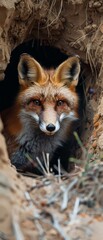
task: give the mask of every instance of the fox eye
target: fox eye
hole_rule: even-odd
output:
[[[41,106],[41,101],[37,99],[33,100],[32,99],[33,104],[37,106]]]
[[[57,106],[61,106],[64,105],[64,101],[62,100],[58,100],[57,102]]]

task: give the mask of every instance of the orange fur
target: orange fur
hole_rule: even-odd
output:
[[[3,121],[4,125],[4,128],[5,132],[6,132],[12,136],[17,136],[20,132],[22,128],[22,125],[18,116],[18,115],[20,111],[20,107],[16,102],[15,105],[9,109],[6,110],[1,113],[1,117]]]
[[[34,131],[34,136],[37,129],[43,137],[44,135],[49,136],[53,135],[58,136],[54,139],[61,139],[59,140],[54,140],[58,142],[62,140],[63,137],[64,141],[70,131],[71,125],[68,119],[73,117],[78,118],[78,96],[76,92],[76,85],[78,84],[78,80],[80,69],[79,59],[76,57],[72,57],[66,60],[66,61],[59,65],[57,69],[51,69],[47,70],[42,68],[42,67],[37,61],[27,54],[22,54],[18,66],[18,74],[19,78],[20,90],[16,99],[12,107],[1,114],[4,125],[4,130],[10,155],[11,155],[17,147],[18,150],[19,146],[24,146],[26,142],[28,135]],[[51,123],[55,128],[54,133],[46,129]],[[63,130],[62,129],[62,124],[60,123],[66,119],[66,125],[64,121],[64,125]],[[53,144],[57,147],[51,139],[51,150]],[[23,139],[20,144],[18,138]],[[33,144],[36,142],[35,137],[34,137]],[[24,137],[27,133],[27,135],[24,142]],[[28,125],[30,130],[27,131]],[[42,151],[45,151],[44,146]],[[25,127],[27,123],[27,128]],[[31,132],[32,127],[33,131]],[[40,146],[37,148],[40,149]]]

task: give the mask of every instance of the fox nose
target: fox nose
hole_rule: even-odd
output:
[[[51,132],[55,130],[55,125],[54,125],[50,123],[50,125],[49,123],[46,127],[47,131]]]

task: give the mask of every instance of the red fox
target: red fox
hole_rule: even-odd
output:
[[[74,120],[78,119],[78,113],[79,97],[76,92],[76,88],[78,81],[80,70],[80,62],[78,56],[74,56],[69,58],[62,63],[55,69],[44,69],[34,58],[29,55],[25,53],[20,56],[20,60],[18,64],[18,76],[19,80],[20,90],[12,107],[8,109],[3,111],[1,114],[4,126],[4,134],[6,138],[7,145],[9,154],[11,161],[18,169],[25,168],[29,161],[29,158],[32,159],[32,164],[34,168],[37,166],[37,156],[43,163],[43,158],[42,153],[49,153],[50,158],[50,162],[56,149],[64,142],[68,139],[71,129],[71,125]]]

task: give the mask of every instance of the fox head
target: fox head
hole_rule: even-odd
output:
[[[68,123],[77,118],[78,118],[78,96],[76,92],[76,88],[78,81],[80,71],[80,67],[79,58],[76,56],[69,58],[61,64],[55,69],[46,70],[33,58],[27,54],[22,54],[18,66],[18,73],[20,88],[20,92],[17,100],[20,106],[20,118],[22,123],[27,122],[30,120],[36,127],[47,135],[52,135],[59,131],[61,124],[65,124],[65,120],[68,120]]]

